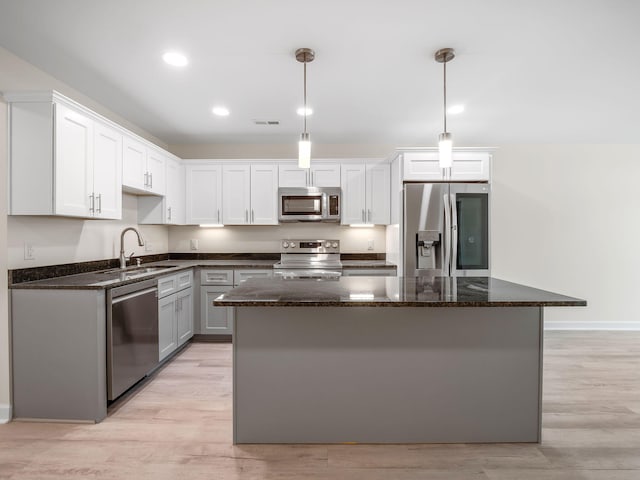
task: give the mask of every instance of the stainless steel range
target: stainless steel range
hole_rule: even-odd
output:
[[[292,240],[286,239],[281,241],[281,261],[274,265],[274,274],[286,278],[305,278],[326,279],[339,278],[342,274],[342,264],[340,260],[340,240]]]

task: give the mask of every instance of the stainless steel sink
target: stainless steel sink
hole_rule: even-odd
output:
[[[159,265],[157,266],[139,267],[123,269],[114,269],[101,272],[99,273],[104,274],[111,274],[138,275],[157,272],[161,270],[165,270],[177,267],[177,265],[169,265],[161,266]]]

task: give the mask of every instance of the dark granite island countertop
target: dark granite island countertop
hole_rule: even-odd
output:
[[[409,277],[341,277],[335,280],[289,279],[251,279],[217,298],[213,304],[217,306],[264,306],[281,307],[285,306],[300,307],[310,306],[363,307],[381,306],[392,307],[534,307],[557,306],[586,306],[585,300],[562,295],[490,277],[460,277],[456,278],[440,277],[432,279]]]
[[[493,278],[480,277],[450,278],[343,277],[336,280],[251,279],[214,300],[214,306],[233,306],[233,399],[234,443],[504,443],[541,441],[544,307],[586,306],[586,301]]]

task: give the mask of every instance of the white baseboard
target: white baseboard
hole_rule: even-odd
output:
[[[12,419],[12,410],[11,405],[7,404],[0,404],[0,424],[7,423]]]
[[[544,321],[544,330],[583,330],[606,331],[640,331],[640,322],[582,322],[560,321]]]

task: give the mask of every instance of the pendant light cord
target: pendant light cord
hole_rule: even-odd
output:
[[[305,60],[303,64],[304,66],[304,108],[303,115],[304,133],[306,133],[307,127],[306,128],[307,112],[307,83],[306,76],[307,78],[306,71],[307,67],[306,54],[305,56]]]
[[[444,96],[443,94],[444,102],[443,108],[444,118],[444,131],[446,134],[447,130],[447,117],[446,112],[447,104],[446,100],[447,96],[446,77],[446,67],[447,61],[443,62],[443,73],[444,71],[443,80],[443,88]]]

